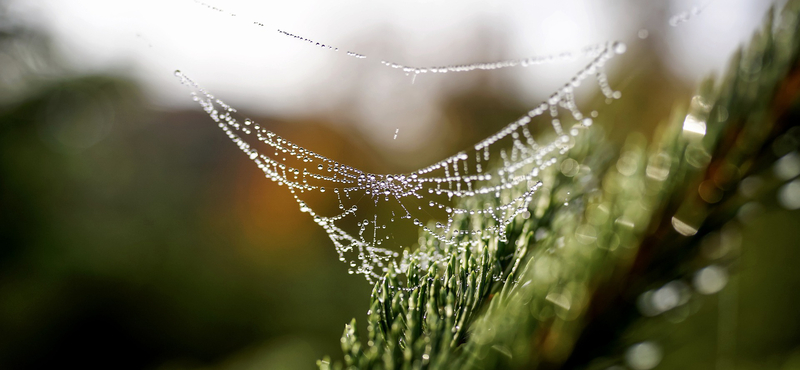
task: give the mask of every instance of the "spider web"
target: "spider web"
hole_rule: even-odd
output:
[[[474,251],[493,237],[505,242],[507,227],[516,217],[526,213],[536,191],[542,187],[542,171],[558,163],[558,158],[570,149],[581,131],[592,125],[592,119],[580,112],[573,91],[592,76],[607,99],[619,99],[622,95],[610,87],[603,67],[610,59],[625,52],[627,46],[620,42],[609,42],[584,48],[579,52],[505,61],[432,67],[414,67],[381,60],[382,65],[411,74],[461,72],[528,66],[587,58],[587,64],[546,100],[494,134],[482,140],[469,149],[412,172],[395,174],[376,174],[363,171],[291,142],[250,119],[241,117],[236,109],[217,98],[180,71],[175,72],[181,83],[191,88],[191,95],[230,140],[271,180],[286,188],[297,203],[301,212],[308,213],[327,234],[334,245],[340,260],[348,264],[350,273],[363,275],[369,283],[382,279],[386,272],[405,272],[413,261],[421,270],[450,259],[452,253],[463,253],[467,248]],[[412,253],[397,251],[413,247],[393,237],[402,225],[414,227],[433,237],[434,244],[419,247]],[[334,201],[339,212],[323,214],[307,200],[312,195]],[[281,34],[338,53],[339,48],[278,29]],[[553,133],[534,139],[533,126],[543,122],[536,117],[548,118]],[[481,205],[471,200],[486,193],[501,200],[499,205]],[[370,59],[364,54],[346,51],[346,55],[358,59]],[[197,1],[216,11],[226,11]]]

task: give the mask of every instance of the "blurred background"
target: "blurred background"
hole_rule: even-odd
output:
[[[217,11],[191,0],[102,1],[98,0],[0,0],[0,370],[63,367],[138,369],[309,369],[324,355],[340,356],[339,339],[344,322],[365,317],[371,287],[340,263],[328,238],[282,189],[266,179],[212,123],[172,74],[177,68],[247,116],[288,139],[344,163],[372,172],[402,172],[419,168],[477,142],[539,103],[585,64],[586,60],[552,65],[455,74],[409,76],[381,65],[379,60],[422,66],[471,63],[553,54],[611,40],[626,41],[629,51],[608,66],[612,87],[622,91],[622,99],[606,107],[592,83],[579,90],[578,102],[614,119],[605,129],[611,139],[621,141],[634,130],[648,135],[678,101],[686,102],[702,77],[723,71],[729,57],[760,23],[771,2],[758,0],[645,2],[630,0],[576,1],[298,1],[288,2],[208,1]],[[742,258],[735,277],[738,295],[726,304],[738,312],[733,324],[737,364],[776,369],[800,366],[799,276],[792,268],[800,259],[794,232],[800,224],[797,213],[770,206],[745,229]],[[718,362],[718,299],[711,298],[691,316],[666,324],[643,327],[636,335],[668,343],[661,368],[710,368]],[[369,56],[359,60],[282,36],[276,28]],[[671,27],[670,18],[695,7],[702,10],[686,22]]]

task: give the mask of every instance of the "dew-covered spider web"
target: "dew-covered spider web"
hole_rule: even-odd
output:
[[[408,173],[388,174],[368,173],[289,141],[252,120],[240,116],[236,109],[217,98],[180,71],[174,72],[183,84],[192,89],[191,95],[225,134],[271,180],[286,188],[297,203],[301,212],[308,213],[327,234],[334,246],[340,260],[348,264],[350,273],[363,275],[370,284],[381,279],[389,271],[404,272],[412,262],[422,270],[449,259],[452,254],[478,248],[493,238],[504,241],[507,227],[518,215],[526,216],[534,193],[543,186],[542,171],[555,164],[575,144],[575,137],[592,124],[596,112],[586,116],[578,107],[574,92],[584,81],[593,79],[606,99],[619,99],[621,94],[611,88],[603,66],[614,57],[625,52],[626,46],[619,41],[586,47],[578,52],[505,61],[432,67],[414,67],[383,60],[376,62],[407,74],[463,72],[563,62],[585,58],[586,64],[548,98],[494,134],[478,142],[474,146],[428,166]],[[420,246],[410,253],[414,246],[395,237],[403,227],[417,229],[430,236],[434,243]],[[342,49],[278,29],[282,34],[336,53]],[[338,210],[328,215],[312,204],[320,198],[333,202]],[[500,201],[494,205],[483,205],[468,201],[486,195],[493,196]],[[348,56],[369,62],[373,60],[365,54],[343,51]],[[542,125],[549,126],[548,132],[541,132]]]

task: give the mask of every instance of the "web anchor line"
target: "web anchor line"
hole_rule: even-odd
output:
[[[526,67],[539,65],[571,62],[583,57],[596,58],[605,52],[610,48],[615,49],[620,48],[624,51],[625,45],[619,42],[611,43],[604,43],[587,46],[576,52],[570,51],[550,55],[527,57],[529,58],[503,60],[492,62],[484,62],[467,64],[423,67],[405,65],[381,59],[380,64],[389,68],[401,70],[407,75],[415,75],[428,73],[437,74],[467,72],[478,70],[493,70],[517,67]],[[306,42],[315,46],[339,52],[340,48],[312,40],[277,28],[279,33],[297,40]],[[367,59],[366,55],[347,50],[346,55],[360,59]]]
[[[569,51],[556,54],[498,61],[453,65],[423,67],[406,65],[381,59],[380,64],[389,68],[401,70],[407,75],[416,75],[429,73],[436,74],[466,72],[478,70],[493,70],[517,67],[524,67],[575,61],[582,57],[595,58],[607,51],[609,46],[606,42],[587,46],[577,51]],[[296,40],[318,47],[336,52],[340,51],[340,48],[322,42],[316,41],[280,28],[275,28],[278,33]],[[194,2],[213,11],[235,17],[239,15],[199,0],[194,0]],[[351,51],[346,51],[345,55],[359,59],[367,59],[367,55]],[[625,48],[624,44],[618,42],[613,44],[610,48]],[[264,23],[252,20],[252,24],[261,27],[266,27]]]
[[[693,6],[688,10],[682,11],[670,17],[668,22],[671,27],[677,27],[685,23],[690,21],[701,14],[714,0],[708,0],[702,4]]]
[[[308,213],[325,232],[334,245],[340,260],[349,265],[349,274],[362,274],[371,285],[382,279],[390,269],[401,275],[414,263],[422,273],[433,264],[445,264],[454,253],[475,252],[491,238],[505,240],[507,228],[515,218],[527,211],[536,191],[543,186],[541,172],[558,163],[558,159],[574,145],[576,136],[592,124],[592,118],[585,117],[577,107],[573,92],[583,81],[593,77],[607,99],[618,99],[621,95],[609,86],[603,67],[608,60],[626,51],[623,43],[611,42],[591,53],[591,61],[545,101],[494,134],[475,144],[472,149],[460,152],[431,165],[409,173],[397,174],[372,174],[344,164],[291,142],[247,118],[239,117],[237,110],[211,94],[180,71],[174,72],[181,82],[190,88],[192,97],[235,145],[271,180],[287,188],[303,213]],[[413,252],[400,253],[382,244],[391,237],[391,224],[410,224],[431,236],[429,245],[421,246]],[[309,193],[326,193],[338,202],[339,213],[323,215],[317,212],[304,200]],[[536,117],[545,118],[549,115],[555,138],[541,142],[535,141],[530,131]],[[363,198],[372,199],[374,206],[401,211],[388,216],[365,210],[359,202]],[[471,201],[484,194],[493,195],[501,200],[499,205],[483,206]],[[451,205],[454,199],[463,199],[461,208]],[[565,124],[570,121],[575,123],[567,129]],[[396,287],[409,290],[416,287]]]

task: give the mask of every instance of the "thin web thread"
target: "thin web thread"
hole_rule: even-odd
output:
[[[571,60],[580,55],[592,57],[591,61],[545,101],[499,131],[474,145],[471,150],[463,151],[417,171],[401,174],[372,174],[344,164],[293,143],[249,119],[237,117],[237,110],[215,97],[181,72],[174,72],[183,84],[191,88],[193,98],[232,141],[273,181],[287,188],[302,212],[307,213],[323,228],[334,245],[340,260],[349,264],[351,274],[362,274],[370,284],[384,279],[386,272],[404,273],[413,262],[423,272],[433,264],[440,264],[469,249],[474,252],[493,237],[505,242],[507,226],[519,215],[526,212],[535,192],[543,186],[539,173],[557,163],[558,158],[574,145],[574,137],[592,124],[592,119],[583,115],[575,103],[574,91],[584,80],[594,77],[602,93],[609,99],[618,99],[622,95],[610,87],[603,68],[606,62],[627,49],[622,42],[610,42],[584,49],[578,53],[563,53],[559,57],[486,63],[425,69],[382,63],[391,67],[417,73],[461,72],[482,69],[493,69]],[[415,252],[401,254],[382,245],[392,236],[389,226],[395,223],[411,223],[432,237],[433,245],[421,245]],[[302,199],[310,192],[334,194],[340,212],[322,216]],[[531,133],[532,118],[549,115],[555,138],[545,143],[538,143]],[[501,200],[501,204],[460,208],[450,204],[468,204],[453,199],[471,200],[482,194],[491,194]],[[372,200],[372,207],[390,209],[391,216],[379,215],[377,211],[358,212],[364,198]],[[335,52],[338,48],[283,31],[278,32]],[[348,55],[363,59],[365,55],[349,52]],[[350,230],[346,224],[354,221],[356,229]],[[244,138],[260,143],[261,150]],[[409,291],[417,287],[392,287]],[[567,131],[563,128],[567,122],[574,124]],[[225,11],[196,1],[220,12]]]
[[[709,0],[701,5],[697,6],[693,6],[688,10],[682,11],[670,17],[668,22],[671,27],[676,27],[691,20],[695,17],[701,14],[714,0]]]
[[[571,62],[583,57],[596,58],[606,51],[608,46],[605,42],[593,45],[587,46],[578,51],[568,51],[557,54],[527,57],[528,58],[502,60],[500,61],[426,67],[406,65],[386,60],[381,60],[380,64],[390,68],[400,70],[407,74],[445,73],[468,72],[478,70],[494,70],[506,68],[534,66],[538,65]],[[333,45],[315,40],[281,29],[275,29],[278,33],[296,40],[324,49],[336,52],[343,50]],[[220,8],[198,0],[194,0],[194,2],[216,12],[236,17],[238,15]],[[359,59],[367,59],[367,55],[347,50],[345,55]],[[264,23],[257,21],[251,21],[254,26],[265,27]],[[615,47],[624,48],[624,44],[616,43]]]

